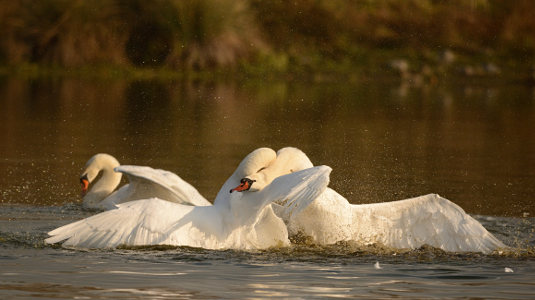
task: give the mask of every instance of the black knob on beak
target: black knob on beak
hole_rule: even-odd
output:
[[[240,184],[239,186],[235,188],[230,190],[230,194],[231,193],[234,191],[242,192],[245,191],[249,190],[254,182],[256,182],[256,180],[252,180],[248,178],[243,178],[240,180]]]

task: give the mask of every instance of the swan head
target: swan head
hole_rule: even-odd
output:
[[[303,151],[292,147],[287,147],[279,150],[275,155],[274,151],[270,149],[273,152],[268,161],[267,156],[262,160],[253,157],[253,159],[250,163],[255,165],[255,168],[250,168],[244,169],[245,173],[241,180],[239,186],[230,191],[259,191],[272,182],[276,178],[291,173],[313,167],[312,163]]]
[[[240,192],[245,191],[250,189],[252,185],[255,181],[248,178],[242,178],[240,181],[240,185],[237,187],[230,190],[230,193],[236,191]]]
[[[81,193],[82,197],[86,195],[88,190],[89,184],[89,180],[87,174],[85,174],[80,177],[81,191]]]
[[[80,177],[80,182],[82,190],[82,196],[86,195],[90,184],[94,181],[101,171],[110,173],[114,173],[113,169],[121,164],[112,156],[108,154],[103,153],[99,153],[90,158],[87,162],[85,168]]]

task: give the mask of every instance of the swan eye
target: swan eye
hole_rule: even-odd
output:
[[[256,172],[258,173],[264,170],[265,168],[266,170],[266,167],[262,167]]]
[[[290,169],[290,173],[293,173],[295,171],[292,169]]]

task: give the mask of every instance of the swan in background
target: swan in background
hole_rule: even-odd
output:
[[[272,205],[276,215],[282,218],[287,225],[290,236],[300,234],[311,237],[316,244],[331,244],[341,241],[354,241],[365,244],[377,243],[394,248],[418,248],[426,244],[451,252],[479,252],[488,253],[497,248],[507,247],[483,227],[480,223],[465,212],[461,207],[446,199],[434,194],[399,201],[380,203],[355,205],[331,188],[327,188],[320,196],[308,205],[301,205],[301,210],[295,210],[293,206],[283,201],[277,201]],[[244,177],[237,189],[261,190],[277,172],[281,174],[306,168],[312,165],[308,157],[299,149],[290,147],[281,149],[269,172],[260,172]]]
[[[190,205],[203,206],[212,205],[195,188],[175,174],[168,171],[142,166],[121,166],[117,160],[109,154],[99,153],[90,158],[80,178],[82,189],[84,207],[94,209],[114,209],[118,204],[134,200],[144,199],[154,197],[173,202]],[[130,183],[126,185],[115,191],[121,180],[122,174],[127,174]],[[100,172],[102,174],[101,178],[94,182]],[[88,191],[89,185],[93,186]]]
[[[134,201],[118,204],[116,208],[64,226],[49,232],[50,237],[45,242],[51,244],[65,241],[62,245],[87,248],[112,248],[121,245],[133,246],[140,245],[169,245],[199,247],[210,249],[261,249],[276,246],[289,246],[288,234],[285,223],[273,214],[270,203],[274,201],[287,202],[297,211],[305,207],[325,190],[329,181],[330,168],[326,166],[319,166],[279,177],[258,192],[230,193],[225,205],[203,206],[188,206],[154,198]],[[246,159],[238,168],[240,172],[254,165]]]

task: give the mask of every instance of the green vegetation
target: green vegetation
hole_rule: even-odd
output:
[[[357,77],[371,77],[387,74],[418,80],[433,80],[438,77],[458,76],[481,77],[505,77],[532,81],[535,64],[535,2],[530,0],[505,1],[491,0],[408,0],[404,1],[344,0],[296,0],[292,1],[228,0],[161,0],[155,1],[129,0],[40,0],[0,0],[0,61],[2,73],[35,76],[43,74],[74,75],[92,74],[108,77],[199,77],[232,73],[244,76],[310,76],[321,79],[342,74]]]

